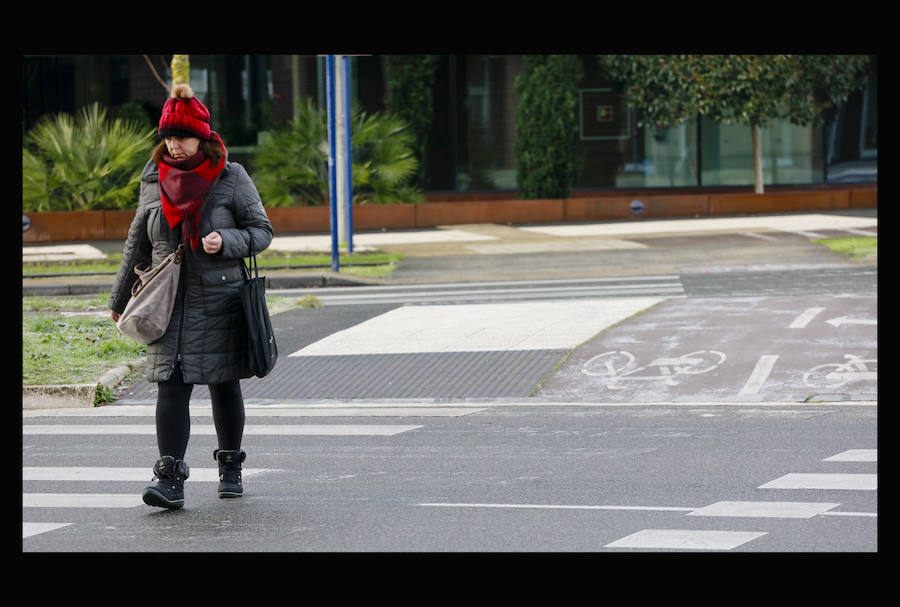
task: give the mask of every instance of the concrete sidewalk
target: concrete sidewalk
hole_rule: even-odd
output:
[[[403,260],[389,278],[377,279],[359,278],[325,269],[264,270],[270,290],[382,284],[416,284],[560,278],[584,278],[779,268],[859,263],[877,265],[877,260],[854,261],[813,243],[809,239],[877,235],[877,211],[868,209],[850,212],[810,213],[732,217],[517,226],[488,224],[447,226],[426,230],[402,230],[360,233],[354,235],[354,252],[377,250],[403,254]],[[23,295],[61,296],[109,293],[114,275],[68,275],[23,279]],[[23,246],[23,260],[98,258],[121,251],[123,243],[118,241]],[[73,386],[69,393],[53,391],[22,396],[26,407],[60,407],[60,401],[72,406],[90,407],[94,386]],[[330,235],[276,235],[270,247],[278,251],[331,253]],[[119,368],[97,381],[112,389],[130,369]]]
[[[515,226],[490,224],[458,225],[422,230],[402,230],[358,233],[353,236],[353,252],[361,253],[377,250],[402,254],[405,258],[396,272],[384,279],[368,279],[333,273],[330,268],[312,269],[265,270],[271,289],[350,285],[517,279],[529,271],[527,267],[515,269],[522,256],[557,254],[567,263],[539,270],[541,276],[577,277],[655,272],[699,263],[696,251],[691,251],[690,238],[742,234],[745,238],[729,245],[720,240],[711,245],[734,250],[734,256],[718,252],[715,258],[734,261],[746,256],[743,245],[754,239],[764,242],[775,234],[795,234],[807,240],[824,237],[877,235],[877,211],[872,208],[853,211],[656,220],[638,220],[592,223]],[[115,279],[110,275],[67,275],[46,277],[23,277],[23,295],[80,295],[107,292]],[[23,260],[40,261],[101,258],[107,254],[121,251],[123,243],[118,241],[23,246]],[[331,237],[324,234],[308,235],[276,235],[269,247],[273,250],[301,253],[314,252],[331,254]],[[758,248],[753,254],[756,262],[765,263]],[[534,269],[534,257],[526,260]],[[405,273],[404,266],[415,270]]]

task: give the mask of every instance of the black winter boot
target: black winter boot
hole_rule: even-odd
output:
[[[162,456],[155,464],[153,469],[154,475],[154,480],[158,480],[157,484],[146,488],[142,495],[143,501],[148,505],[165,508],[177,509],[184,507],[184,493],[183,488],[185,479],[189,477],[189,466],[182,460],[177,460],[171,456]]]
[[[219,474],[218,496],[221,498],[234,498],[241,497],[243,492],[241,474],[241,465],[246,457],[246,453],[242,451],[215,449],[213,455],[218,464]]]

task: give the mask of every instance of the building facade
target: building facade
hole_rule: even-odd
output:
[[[574,190],[597,190],[753,186],[753,165],[750,129],[746,126],[718,124],[699,118],[669,129],[639,128],[636,116],[604,76],[596,54],[580,56],[584,73],[579,90],[579,147],[581,166]],[[429,138],[425,192],[431,196],[515,192],[516,186],[514,143],[517,98],[515,82],[524,64],[520,55],[441,55],[434,85],[434,114]],[[325,58],[313,55],[190,55],[191,84],[197,96],[211,109],[213,128],[222,135],[232,156],[245,164],[252,173],[252,152],[262,132],[282,126],[293,117],[296,100],[311,96],[325,107]],[[23,133],[47,113],[75,113],[92,102],[100,102],[112,115],[139,107],[153,125],[168,94],[160,80],[169,81],[170,55],[23,55]],[[765,185],[877,184],[877,70],[873,70],[867,86],[842,105],[835,121],[821,126],[798,126],[780,120],[761,130]],[[384,111],[387,91],[383,56],[371,55],[351,57],[351,96],[368,113]]]

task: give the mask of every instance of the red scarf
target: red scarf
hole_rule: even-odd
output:
[[[164,153],[159,166],[159,185],[163,212],[170,227],[174,228],[183,221],[184,242],[196,250],[199,244],[199,234],[200,210],[203,204],[205,195],[224,167],[225,155],[220,159],[219,163],[214,165],[201,149],[193,156],[184,160],[177,160]],[[224,145],[218,135],[213,133],[224,151]]]

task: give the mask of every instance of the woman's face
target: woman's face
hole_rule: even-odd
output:
[[[169,155],[176,160],[181,160],[189,158],[198,152],[201,141],[198,137],[188,137],[184,138],[174,137],[166,137],[165,140]]]

